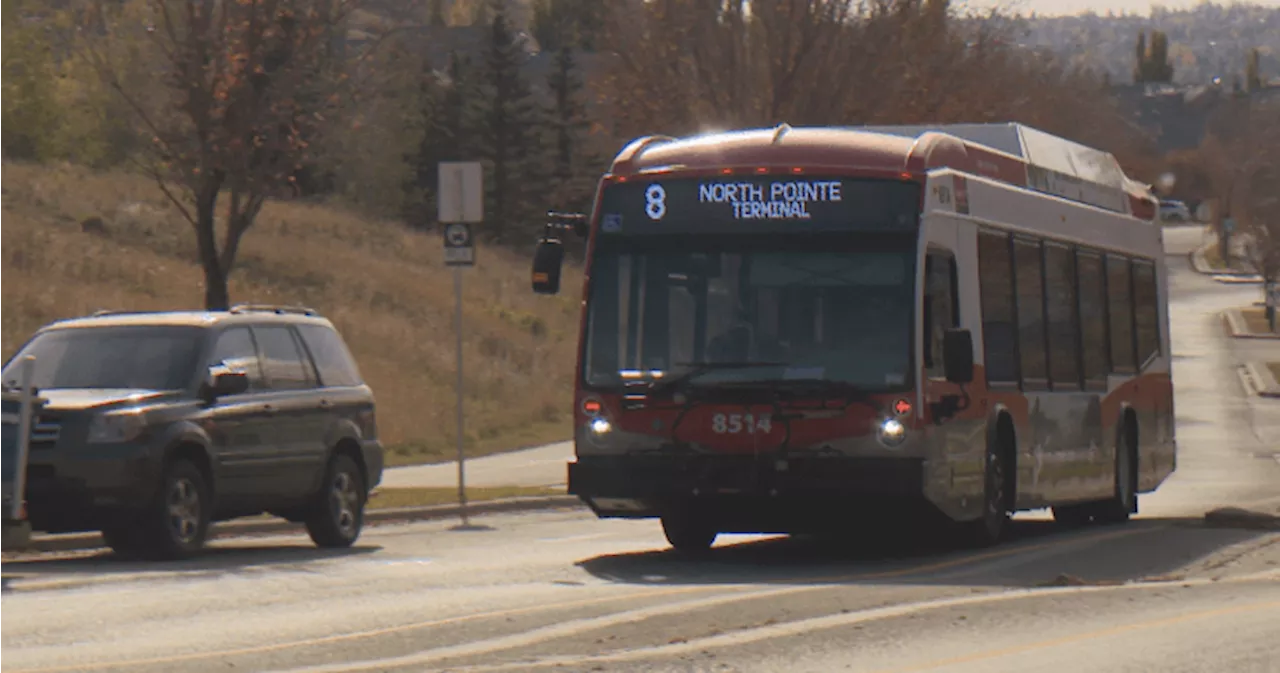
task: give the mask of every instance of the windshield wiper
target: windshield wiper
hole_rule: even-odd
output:
[[[691,367],[689,371],[669,379],[658,379],[649,384],[649,393],[655,393],[664,392],[678,387],[701,375],[715,371],[788,366],[783,362],[764,362],[742,361],[740,362],[709,362],[677,363],[676,366]]]

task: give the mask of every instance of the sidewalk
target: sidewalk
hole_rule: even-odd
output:
[[[468,487],[492,487],[511,486],[550,487],[565,486],[567,481],[567,463],[574,455],[573,442],[561,442],[555,444],[468,460],[465,464],[465,478]],[[458,482],[457,462],[439,464],[393,467],[385,469],[380,488],[432,487],[456,487]]]

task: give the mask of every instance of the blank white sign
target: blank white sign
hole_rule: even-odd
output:
[[[438,205],[438,220],[443,223],[454,223],[458,222],[477,223],[483,221],[483,170],[480,162],[439,162]]]

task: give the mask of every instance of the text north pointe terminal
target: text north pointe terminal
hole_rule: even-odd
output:
[[[727,203],[732,205],[735,219],[810,219],[811,215],[807,206],[808,202],[841,202],[841,183],[837,181],[784,181],[766,185],[747,183],[704,183],[699,185],[699,201],[703,203]]]

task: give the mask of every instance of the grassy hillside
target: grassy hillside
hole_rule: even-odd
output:
[[[371,221],[339,209],[295,203],[271,203],[245,237],[231,281],[232,301],[308,305],[321,311],[341,328],[378,400],[380,428],[396,463],[444,460],[452,454],[455,438],[453,296],[451,274],[442,264],[439,234],[412,233],[395,222]],[[50,321],[102,309],[159,309],[200,308],[203,296],[191,229],[146,178],[120,173],[96,173],[84,168],[3,164],[2,301],[3,353],[7,359],[34,329]],[[465,272],[465,314],[467,445],[474,456],[568,437],[578,302],[572,291],[552,298],[533,295],[528,286],[529,257],[483,247],[477,251],[478,266]],[[100,216],[106,234],[82,233],[81,221]],[[565,288],[577,288],[581,277],[566,268]]]

